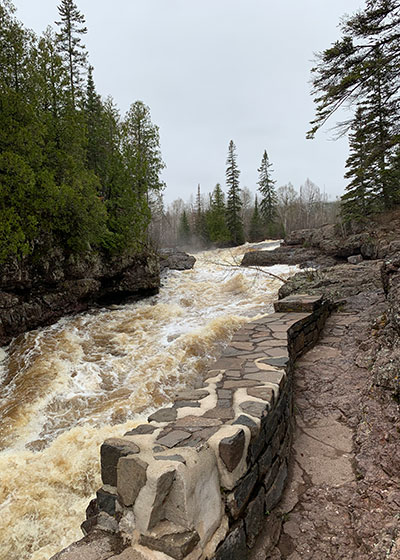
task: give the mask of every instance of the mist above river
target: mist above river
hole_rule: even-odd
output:
[[[65,318],[52,326],[21,335],[0,352],[0,385],[2,397],[0,404],[0,560],[46,560],[54,553],[82,536],[79,527],[90,499],[101,484],[99,466],[99,447],[106,437],[119,436],[147,417],[151,411],[171,401],[175,392],[184,386],[194,385],[237,330],[253,316],[268,312],[282,282],[257,270],[231,268],[249,247],[245,246],[231,250],[216,250],[196,254],[197,261],[193,271],[167,271],[158,295],[134,304],[122,305]],[[266,269],[285,278],[294,272],[294,267],[277,266]]]

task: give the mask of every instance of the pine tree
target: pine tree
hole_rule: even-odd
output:
[[[346,187],[346,192],[342,197],[341,213],[346,222],[364,220],[374,209],[373,180],[373,173],[371,167],[371,133],[368,120],[365,115],[363,107],[359,105],[352,127],[352,132],[349,137],[350,153],[346,163],[347,170],[345,177],[352,180]]]
[[[243,226],[240,214],[241,205],[239,181],[240,172],[237,165],[236,147],[232,139],[229,144],[228,151],[226,175],[226,183],[228,188],[226,217],[227,225],[230,235],[230,240],[233,245],[239,245],[244,243],[244,237]]]
[[[353,127],[353,132],[357,127],[357,107],[363,106],[364,118],[368,123],[368,134],[371,140],[368,144],[369,156],[369,165],[375,176],[371,189],[375,191],[377,204],[376,208],[388,209],[399,202],[399,187],[392,171],[393,157],[400,142],[398,131],[398,122],[400,115],[400,93],[398,71],[400,64],[400,36],[398,31],[400,24],[400,0],[367,0],[365,9],[344,20],[342,24],[342,38],[320,54],[317,65],[313,70],[313,90],[317,107],[315,118],[308,136],[312,138],[320,127],[345,103],[356,107],[355,115],[344,123],[337,125],[339,132],[344,133]],[[352,162],[352,173],[357,172]]]
[[[81,93],[81,87],[83,82],[82,73],[87,68],[87,53],[85,47],[82,43],[81,36],[87,33],[84,16],[81,14],[73,0],[62,0],[58,8],[60,20],[55,23],[61,28],[57,36],[59,50],[65,61],[68,69],[70,94],[73,107],[76,105],[76,99],[80,97]]]
[[[260,167],[258,170],[259,174],[259,178],[258,183],[259,187],[258,189],[261,195],[260,208],[260,212],[265,225],[271,230],[276,217],[277,209],[277,196],[274,187],[275,182],[271,177],[272,169],[272,165],[269,161],[267,152],[265,149],[262,159]]]
[[[229,242],[230,238],[230,233],[227,226],[226,219],[226,213],[225,198],[220,184],[218,183],[215,187],[210,197],[210,208],[207,217],[207,224],[208,234],[210,241],[220,246],[222,246]]]
[[[189,245],[191,241],[191,231],[189,222],[186,210],[183,210],[183,212],[181,215],[179,224],[178,235],[178,243],[182,245]]]
[[[258,200],[256,195],[254,209],[251,220],[250,225],[249,237],[251,242],[258,242],[263,240],[265,236],[265,229],[262,217],[259,211],[258,204]]]
[[[86,160],[89,168],[93,170],[100,179],[102,183],[101,195],[105,198],[107,191],[104,184],[104,175],[105,173],[104,166],[106,159],[106,147],[104,139],[107,133],[105,129],[106,127],[103,106],[100,96],[96,91],[93,75],[93,67],[89,65],[86,93],[84,103],[84,109],[87,132]]]

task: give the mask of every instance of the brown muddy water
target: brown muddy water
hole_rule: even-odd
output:
[[[63,319],[52,326],[27,333],[0,350],[0,560],[45,560],[81,536],[80,527],[88,503],[101,484],[99,466],[99,447],[106,437],[119,436],[145,419],[152,410],[171,401],[175,390],[194,383],[228,343],[235,331],[254,316],[269,312],[281,283],[267,275],[250,269],[232,269],[225,265],[237,261],[249,246],[244,246],[233,250],[218,250],[196,254],[197,262],[193,270],[181,272],[169,271],[164,279],[160,294],[137,303],[98,310]],[[266,269],[286,278],[295,271],[294,267],[277,266]]]

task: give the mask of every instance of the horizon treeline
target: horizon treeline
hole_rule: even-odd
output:
[[[171,203],[165,209],[160,197],[158,206],[154,208],[150,230],[152,239],[156,246],[164,247],[177,246],[194,249],[235,246],[247,242],[259,242],[265,239],[281,239],[295,229],[305,229],[336,222],[339,211],[339,201],[328,201],[328,197],[308,177],[298,192],[291,183],[275,188],[276,182],[273,178],[273,168],[266,149],[263,154],[258,172],[257,193],[255,194],[247,187],[240,187],[240,172],[237,161],[236,145],[230,140],[226,165],[226,192],[218,182],[210,193],[202,193],[200,184],[187,202],[179,198]]]
[[[308,135],[310,139],[343,106],[352,109],[352,117],[336,125],[339,135],[349,133],[350,154],[346,164],[347,171],[345,176],[349,181],[342,199],[341,215],[345,223],[364,222],[373,214],[389,210],[400,203],[400,31],[400,0],[367,0],[365,9],[343,19],[340,26],[342,34],[341,38],[318,55],[316,66],[312,70],[313,92],[315,96],[316,115]]]
[[[151,122],[150,110],[142,101],[135,101],[123,119],[110,96],[104,101],[96,91],[93,73],[83,41],[86,32],[85,19],[72,0],[61,0],[56,31],[50,27],[39,37],[16,19],[14,5],[8,0],[0,0],[0,262],[12,256],[41,255],[54,246],[61,247],[67,254],[91,250],[104,250],[111,254],[141,250],[147,242],[147,231],[151,217],[150,207],[153,199],[164,187],[159,175],[164,166],[160,152],[158,127]]]

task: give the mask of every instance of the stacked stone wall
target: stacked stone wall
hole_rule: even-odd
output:
[[[275,312],[247,324],[235,334],[230,345],[208,373],[201,388],[180,393],[172,406],[159,410],[150,416],[147,424],[142,424],[122,437],[109,439],[101,447],[102,486],[82,528],[88,533],[94,527],[119,534],[142,558],[237,560],[244,560],[271,512],[279,502],[286,482],[293,427],[292,381],[294,360],[315,344],[329,312],[327,305],[317,296],[297,295],[275,302]]]

